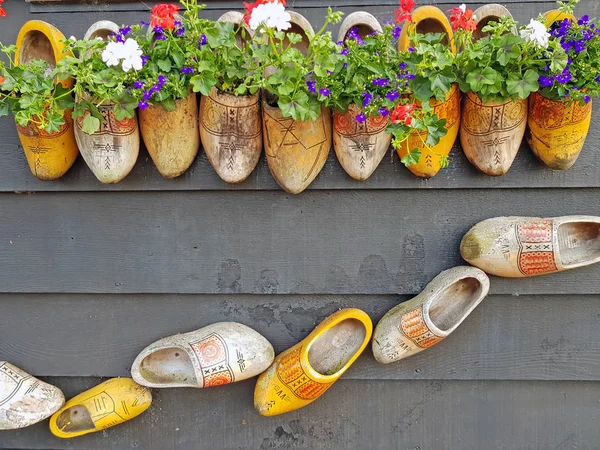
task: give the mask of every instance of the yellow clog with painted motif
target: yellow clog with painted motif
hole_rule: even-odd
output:
[[[438,117],[446,120],[447,134],[441,138],[438,144],[430,148],[423,145],[427,137],[426,133],[413,132],[407,139],[400,143],[397,152],[401,158],[407,155],[412,149],[417,148],[421,151],[421,157],[418,163],[409,165],[408,169],[417,176],[425,178],[430,178],[436,175],[441,168],[441,162],[442,156],[447,157],[450,153],[458,135],[460,126],[460,90],[456,82],[447,94],[444,101],[439,101],[431,98],[430,103]],[[412,21],[404,24],[399,41],[399,51],[406,51],[410,45],[410,34],[415,31],[421,34],[434,33],[444,33],[448,36],[443,42],[450,47],[452,53],[456,55],[456,50],[451,25],[442,11],[434,6],[423,6],[416,9],[412,15]]]
[[[306,406],[321,396],[334,382],[338,380],[360,355],[370,340],[372,332],[372,321],[366,313],[358,309],[343,309],[330,316],[315,328],[304,340],[277,356],[268,370],[259,376],[255,390],[254,406],[262,416],[271,416],[285,413]]]
[[[71,111],[66,111],[64,117],[65,123],[58,132],[48,133],[31,123],[26,127],[17,125],[17,131],[31,171],[36,177],[42,180],[54,180],[65,174],[74,163],[79,152],[75,139]],[[16,64],[23,64],[35,59],[44,59],[51,67],[55,67],[57,62],[71,53],[62,53],[66,46],[60,41],[65,39],[64,35],[56,28],[50,24],[36,19],[25,23],[19,32],[16,44],[17,48],[15,59]],[[66,88],[71,88],[74,82],[72,78],[57,80]]]
[[[58,411],[50,418],[50,430],[56,436],[62,438],[72,438],[103,430],[133,419],[148,409],[152,402],[152,395],[148,389],[137,384],[130,378],[115,378],[104,382],[93,388],[78,395],[71,399]]]

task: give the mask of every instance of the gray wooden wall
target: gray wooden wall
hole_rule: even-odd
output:
[[[102,186],[80,160],[62,180],[38,182],[29,171],[12,122],[4,117],[0,122],[0,360],[7,360],[60,386],[68,398],[108,377],[128,375],[135,355],[154,339],[225,320],[243,322],[264,334],[280,352],[306,336],[318,322],[342,306],[364,308],[376,322],[389,308],[412,297],[439,271],[461,263],[458,246],[461,237],[476,221],[499,215],[600,215],[600,116],[596,110],[587,144],[577,164],[567,172],[552,172],[537,162],[525,144],[509,173],[501,178],[484,177],[468,164],[459,147],[453,150],[450,167],[428,182],[415,178],[393,157],[387,156],[371,179],[361,184],[346,177],[332,152],[324,169],[308,192],[294,198],[278,189],[264,160],[246,183],[232,187],[219,180],[202,153],[190,171],[177,180],[162,180],[144,149],[132,174],[118,185]],[[52,437],[45,422],[24,430],[0,433],[0,448],[47,449],[362,449],[600,449],[600,265],[568,273],[523,280],[492,279],[491,294],[453,335],[434,348],[397,364],[378,366],[369,349],[341,380],[313,405],[283,416],[262,419],[253,409],[254,380],[214,389],[154,391],[155,405],[137,421],[68,442]],[[126,24],[143,18],[148,8],[142,3],[50,6],[5,0],[8,17],[0,20],[0,41],[14,42],[19,28],[27,19],[49,20],[67,35],[82,36],[89,25],[102,18]],[[334,1],[346,13],[365,7],[383,21],[389,19],[398,2],[385,0],[374,6],[358,0]],[[506,1],[520,23],[554,6],[552,1]],[[317,26],[323,23],[325,1],[287,1]],[[212,1],[206,15],[214,18],[242,2]],[[599,0],[582,0],[578,13],[600,16]],[[445,1],[438,4],[444,11],[455,4]]]

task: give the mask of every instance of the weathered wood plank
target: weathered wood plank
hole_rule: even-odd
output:
[[[279,192],[201,192],[167,193],[3,194],[0,198],[0,286],[1,292],[176,293],[263,293],[267,292],[309,294],[415,294],[441,270],[464,263],[459,256],[459,242],[465,232],[478,221],[500,215],[533,215],[554,216],[570,214],[600,215],[600,198],[596,189],[560,190],[513,190],[509,196],[502,190],[489,190],[484,194],[468,190],[367,191],[309,192],[301,196],[292,196]],[[491,292],[497,294],[600,294],[600,264],[568,272],[524,279],[492,279]]]
[[[285,415],[268,418],[259,417],[253,408],[254,381],[250,380],[231,386],[201,390],[185,389],[153,391],[154,404],[144,415],[123,425],[73,440],[61,440],[51,435],[46,422],[22,430],[0,433],[0,448],[39,449],[113,449],[176,450],[219,449],[224,450],[290,448],[322,450],[406,449],[467,450],[496,449],[510,450],[565,449],[594,450],[600,440],[600,429],[597,425],[600,388],[599,383],[529,382],[385,381],[339,381],[319,400],[305,408]],[[50,378],[49,382],[59,385],[69,397],[95,384],[100,380],[85,378]]]
[[[0,295],[0,357],[39,375],[50,376],[129,376],[131,364],[141,349],[161,337],[195,329],[220,321],[240,322],[252,327],[264,335],[279,353],[305,337],[319,322],[339,308],[358,307],[369,313],[375,325],[385,312],[408,297],[390,296],[231,296],[153,295],[147,296],[41,295],[5,295]],[[450,337],[435,347],[395,364],[381,365],[373,359],[370,346],[347,374],[348,379],[440,379],[581,380],[600,380],[600,304],[596,296],[489,296]]]

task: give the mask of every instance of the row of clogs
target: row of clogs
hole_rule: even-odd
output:
[[[321,323],[302,341],[275,357],[272,345],[255,330],[238,323],[216,323],[195,331],[162,338],[140,352],[131,367],[132,378],[112,379],[71,399],[65,405],[63,393],[56,387],[46,384],[6,362],[0,362],[0,430],[26,427],[51,416],[50,429],[57,437],[70,438],[105,429],[136,417],[150,406],[152,399],[149,388],[216,387],[258,376],[254,398],[255,407],[261,415],[269,416],[288,412],[310,404],[328,390],[362,353],[371,339],[374,358],[384,364],[395,362],[430,348],[451,334],[487,295],[490,283],[486,273],[507,277],[524,277],[557,272],[600,262],[600,217],[582,216],[565,216],[556,218],[504,217],[489,219],[477,224],[464,235],[460,248],[463,259],[478,267],[460,266],[444,271],[432,280],[418,296],[393,308],[384,315],[373,332],[371,318],[364,312],[355,308],[338,311]]]
[[[201,141],[209,160],[220,177],[228,183],[240,183],[250,175],[258,162],[264,146],[268,164],[274,178],[285,191],[296,194],[303,191],[314,181],[326,162],[332,142],[340,164],[353,179],[366,180],[375,171],[389,147],[391,136],[385,132],[387,118],[373,117],[363,123],[356,122],[357,106],[352,104],[347,114],[333,114],[325,107],[316,122],[302,122],[283,118],[279,109],[271,106],[257,94],[245,97],[236,97],[216,90],[208,96],[202,96],[199,111],[196,95],[191,93],[186,99],[178,100],[176,110],[169,112],[160,107],[151,107],[139,112],[139,127],[137,118],[116,120],[112,105],[102,105],[101,111],[105,118],[100,131],[90,136],[83,132],[79,121],[72,122],[69,112],[65,117],[66,123],[59,132],[49,135],[33,126],[17,128],[31,170],[39,179],[50,180],[59,178],[71,167],[80,151],[87,164],[102,183],[117,183],[128,175],[137,161],[140,143],[140,130],[148,151],[160,173],[167,178],[174,178],[184,173],[195,160]],[[535,92],[530,100],[482,103],[474,93],[468,93],[461,98],[458,84],[453,84],[444,102],[431,99],[435,114],[446,120],[447,133],[433,149],[424,147],[422,136],[413,134],[397,148],[402,158],[414,147],[420,148],[422,155],[419,162],[408,167],[415,175],[426,178],[434,176],[441,168],[442,157],[448,157],[458,135],[467,158],[479,169],[489,175],[502,175],[511,167],[529,123],[528,141],[535,154],[551,168],[568,169],[575,161],[583,146],[591,120],[591,102],[583,106],[550,101]],[[17,41],[17,61],[26,62],[35,56],[44,58],[53,66],[63,55],[62,33],[51,25],[38,21],[30,21],[22,28]],[[420,33],[446,33],[452,52],[456,54],[451,25],[441,10],[430,5],[415,9],[412,23],[403,27],[399,42],[400,51],[410,47],[409,36],[412,26]],[[344,42],[350,29],[357,27],[363,36],[382,28],[370,13],[358,12],[349,15],[342,24],[338,39]],[[501,5],[487,5],[477,9],[478,27],[474,36],[482,36],[481,28],[490,21],[511,13]],[[84,38],[105,37],[119,28],[113,22],[101,21],[91,27]],[[313,29],[309,22],[298,13],[291,12],[294,31],[305,34]],[[242,13],[230,12],[220,18],[243,25]],[[550,117],[568,117],[558,125]],[[74,80],[61,80],[66,87],[72,86]],[[566,141],[563,136],[572,136],[571,141]],[[555,15],[552,20],[563,18]]]

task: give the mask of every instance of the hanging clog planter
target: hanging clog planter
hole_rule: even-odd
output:
[[[99,130],[92,134],[88,134],[83,131],[83,117],[79,117],[75,122],[75,135],[81,154],[89,168],[100,182],[107,184],[117,183],[123,179],[131,172],[138,158],[140,142],[138,123],[136,117],[119,120],[114,116],[114,104],[104,104],[97,107],[103,117]],[[91,26],[84,39],[89,40],[99,38],[106,39],[110,34],[118,31],[119,27],[111,21],[100,21]]]
[[[425,146],[426,134],[414,132],[398,146],[397,151],[400,157],[404,158],[412,149],[417,148],[421,151],[421,157],[418,163],[409,165],[408,169],[414,174],[420,177],[427,178],[435,176],[441,168],[441,159],[449,155],[459,131],[460,117],[460,93],[458,83],[453,83],[443,102],[432,98],[430,102],[434,112],[440,119],[446,119],[447,134],[441,138],[438,144],[430,148]],[[422,34],[433,33],[444,33],[447,37],[443,42],[449,46],[453,54],[457,54],[454,42],[452,29],[448,20],[444,14],[439,8],[432,6],[424,6],[416,9],[412,14],[412,21],[405,24],[402,29],[399,41],[399,49],[405,52],[410,46],[409,30],[416,28],[417,32]],[[417,108],[421,103],[417,102]]]
[[[25,127],[17,124],[17,131],[32,174],[42,180],[53,180],[59,178],[66,173],[76,160],[78,152],[73,129],[72,111],[68,110],[63,116],[64,123],[58,132],[49,133],[32,123]],[[17,48],[15,59],[15,64],[26,63],[34,59],[44,59],[53,69],[59,60],[68,55],[68,53],[62,53],[65,46],[61,41],[65,39],[64,35],[55,27],[45,22],[37,20],[33,20],[26,23],[21,29],[18,35],[16,44]],[[72,88],[74,80],[70,78],[63,80],[57,80],[66,88]]]
[[[390,145],[391,135],[385,131],[388,124],[387,118],[380,116],[369,117],[365,122],[359,123],[355,118],[360,112],[360,108],[353,103],[345,114],[334,112],[333,119],[333,142],[335,151],[340,164],[349,175],[356,180],[363,181],[370,177],[380,163]],[[356,12],[349,15],[342,23],[338,37],[338,41],[345,41],[350,30],[356,27],[363,38],[375,31],[382,32],[381,26],[375,17],[366,12]]]
[[[481,171],[487,175],[496,176],[504,175],[510,168],[516,156],[524,136],[526,126],[528,99],[483,102],[476,93],[468,91],[463,98],[460,131],[461,145],[465,154],[470,162]],[[490,4],[478,8],[473,15],[477,18],[477,28],[473,34],[475,40],[484,36],[482,29],[491,21],[498,22],[501,17],[512,15],[505,7],[497,4]]]
[[[219,176],[228,183],[241,183],[251,174],[259,161],[263,146],[262,131],[262,123],[259,93],[253,95],[237,96],[213,88],[209,96],[202,96],[200,104],[200,135],[203,147],[211,164]],[[243,14],[233,11],[224,14],[219,20],[233,23],[240,27],[244,26]],[[250,30],[246,28],[246,32],[250,34]]]
[[[549,167],[556,170],[562,170],[569,169],[576,161],[582,149],[589,131],[592,113],[592,100],[582,106],[577,101],[561,100],[551,100],[536,92],[530,97],[528,121],[529,131],[527,140],[534,154]],[[557,10],[545,13],[547,27],[558,21],[565,19],[576,20],[572,15],[564,14]]]
[[[269,99],[263,97],[263,127],[265,150],[270,171],[277,182],[287,193],[297,194],[303,191],[308,187],[321,171],[327,159],[332,142],[332,123],[330,109],[322,107],[320,116],[314,121],[301,121],[290,118],[284,118],[279,108],[269,104]],[[313,31],[309,22],[300,14],[290,11],[292,27],[286,31],[299,34],[304,38],[299,44],[295,44],[299,50],[306,51],[308,44],[307,30]]]

